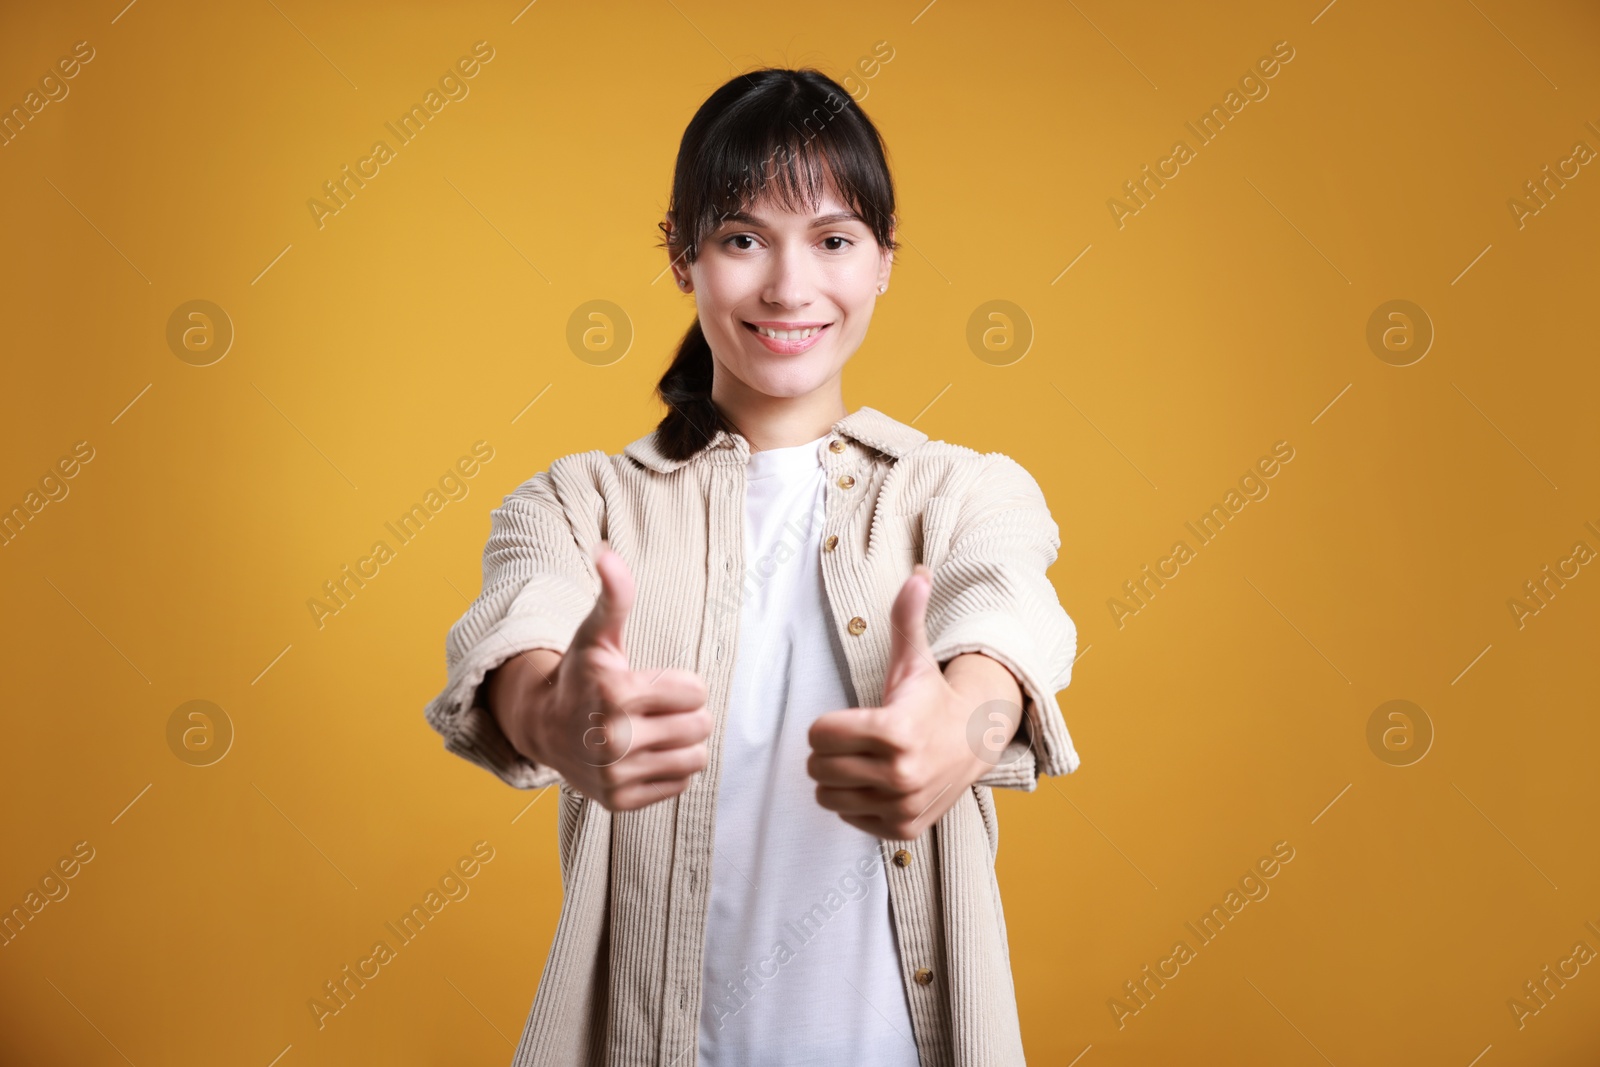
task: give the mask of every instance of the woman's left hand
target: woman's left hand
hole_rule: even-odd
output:
[[[954,805],[965,789],[995,766],[995,756],[1014,736],[1022,713],[1022,692],[1008,669],[978,652],[955,657],[947,673],[933,660],[926,637],[925,614],[931,587],[931,573],[920,563],[900,591],[891,610],[891,651],[881,707],[829,711],[816,719],[807,735],[813,749],[806,771],[817,783],[816,800],[851,825],[886,840],[916,839]]]

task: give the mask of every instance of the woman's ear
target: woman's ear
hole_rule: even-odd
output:
[[[692,281],[689,277],[687,267],[681,264],[682,251],[674,255],[673,248],[676,224],[675,212],[667,211],[663,220],[658,226],[666,236],[666,244],[670,259],[669,264],[679,288],[686,293],[692,292]]]
[[[888,235],[891,246],[882,250],[882,262],[879,275],[880,291],[886,290],[894,260],[894,254],[892,246],[896,238],[897,222],[897,215],[891,214]]]

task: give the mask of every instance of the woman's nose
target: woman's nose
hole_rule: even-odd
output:
[[[792,247],[779,250],[770,260],[771,265],[763,296],[764,300],[768,303],[784,307],[804,307],[814,300],[816,280],[813,274],[813,265],[807,257],[803,247]]]

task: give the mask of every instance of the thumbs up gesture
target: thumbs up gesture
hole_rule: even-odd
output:
[[[995,766],[994,742],[1003,748],[1021,722],[1022,691],[1009,670],[983,653],[957,655],[943,672],[933,659],[926,635],[925,618],[932,574],[920,563],[900,590],[891,610],[891,650],[881,707],[834,710],[817,717],[807,735],[813,750],[806,771],[817,783],[816,800],[851,825],[887,840],[915,840],[956,803],[962,791]],[[1006,720],[1002,727],[982,731],[977,716]],[[984,735],[982,745],[972,742],[975,724]]]
[[[495,699],[505,701],[495,713],[513,746],[530,758],[559,770],[569,785],[614,811],[638,809],[683,792],[692,776],[708,764],[707,740],[713,727],[704,680],[695,672],[678,669],[639,672],[631,669],[621,635],[634,601],[635,583],[623,558],[603,543],[594,556],[602,587],[593,610],[582,622],[548,680],[525,668],[497,685]],[[525,655],[507,662],[514,667],[534,662]]]

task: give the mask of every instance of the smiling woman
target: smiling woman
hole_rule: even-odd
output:
[[[877,296],[886,291],[895,251],[895,192],[879,132],[843,89],[819,72],[767,70],[736,78],[712,95],[690,123],[680,144],[669,210],[660,226],[679,288],[696,296],[696,315],[658,389],[668,411],[658,428],[666,455],[686,458],[705,446],[719,430],[737,431],[735,412],[783,414],[780,435],[765,436],[755,422],[743,429],[759,449],[816,437],[809,427],[844,413],[838,381],[844,365],[864,339]]]
[[[992,787],[1035,790],[1038,774],[1068,774],[1079,765],[1054,696],[1070,679],[1077,634],[1046,574],[1061,541],[1038,484],[1014,459],[942,441],[870,407],[846,410],[841,373],[861,346],[895,260],[895,192],[880,133],[842,86],[816,70],[763,69],[735,76],[708,98],[685,129],[661,233],[678,286],[693,297],[695,317],[657,388],[667,410],[655,430],[613,455],[594,450],[563,456],[525,482],[492,513],[480,594],[445,642],[450,679],[426,712],[448,747],[522,789],[558,783],[563,912],[514,1063],[518,1067],[647,1062],[712,1067],[787,1067],[818,1063],[1022,1065],[1024,1057],[994,859],[998,841]]]

